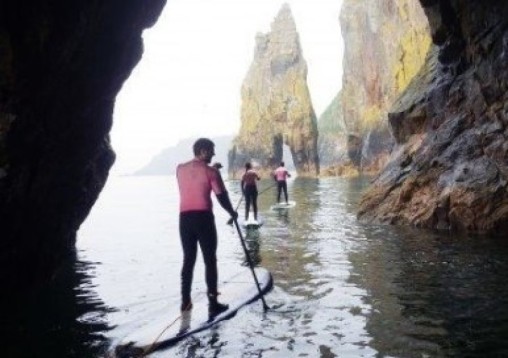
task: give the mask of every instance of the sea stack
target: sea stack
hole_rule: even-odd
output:
[[[319,172],[319,164],[317,150],[317,123],[307,84],[307,65],[303,57],[297,30],[289,5],[284,4],[271,25],[271,31],[266,34],[257,34],[254,58],[241,88],[241,129],[233,143],[233,147],[229,153],[229,177],[237,177],[247,160],[260,166],[260,173],[271,171],[283,160],[288,162],[292,160],[299,176],[317,176]],[[288,145],[293,158],[283,158],[283,145]]]

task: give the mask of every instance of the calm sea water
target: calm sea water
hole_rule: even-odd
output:
[[[368,184],[368,179],[295,179],[289,181],[289,196],[298,203],[290,210],[276,212],[269,209],[275,199],[275,189],[270,189],[259,196],[260,213],[266,222],[257,234],[246,237],[249,251],[256,263],[270,270],[274,278],[274,288],[265,298],[271,309],[265,313],[259,301],[240,310],[235,317],[153,356],[163,357],[508,357],[508,286],[506,282],[508,246],[505,238],[469,237],[387,226],[365,225],[356,220],[357,202]],[[7,356],[46,357],[103,357],[111,342],[129,331],[134,323],[151,316],[167,297],[178,297],[181,256],[178,232],[178,194],[174,177],[112,177],[79,233],[77,259],[69,264],[68,274],[55,283],[52,291],[44,295],[18,319],[7,349]],[[226,224],[228,215],[216,203],[215,208],[219,240],[219,273],[239,270],[246,262],[236,231]],[[203,286],[203,267],[199,256],[195,272],[196,288]],[[234,204],[239,198],[239,182],[228,182]],[[273,184],[268,181],[260,181],[260,191]]]

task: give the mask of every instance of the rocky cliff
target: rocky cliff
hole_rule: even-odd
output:
[[[307,74],[307,66],[303,56],[295,23],[287,3],[281,9],[273,22],[269,34],[257,34],[254,58],[241,89],[242,102],[241,107],[241,127],[229,155],[229,174],[233,177],[242,170],[246,161],[253,161],[261,165],[261,171],[268,171],[275,168],[282,159],[283,145],[289,146],[293,158],[284,158],[285,161],[293,160],[298,176],[316,176],[319,172],[319,165],[317,149],[317,127],[316,118],[312,105],[306,80]]]
[[[345,135],[346,130],[342,115],[342,110],[341,97],[339,92],[318,119],[318,125],[319,136],[318,141],[318,149],[321,167],[323,168],[331,166],[343,161],[347,155],[347,148],[341,144],[345,143],[343,136]]]
[[[407,86],[423,64],[431,42],[428,27],[428,22],[418,0],[344,0],[340,16],[340,20],[345,49],[344,53],[342,90],[339,94],[342,114],[339,120],[345,124],[345,130],[337,135],[335,147],[348,148],[346,152],[331,158],[321,158],[327,162],[341,162],[346,156],[359,168],[364,171],[378,171],[384,164],[393,144],[393,139],[389,132],[387,118],[388,109]]]
[[[348,136],[346,127],[342,113],[342,99],[340,91],[331,103],[321,115],[318,121],[318,128],[319,132],[318,143],[318,149],[321,169],[320,176],[355,176],[359,175],[359,168],[353,164],[349,157],[348,148]]]
[[[166,0],[127,1],[123,0],[58,1],[23,1],[5,0],[0,4],[0,285],[4,292],[14,293],[9,288],[30,287],[51,277],[66,258],[73,257],[76,232],[94,203],[106,180],[115,157],[108,140],[115,98],[125,80],[142,55],[142,30],[154,24]]]
[[[390,111],[389,120],[397,144],[388,165],[377,178],[361,202],[359,217],[367,221],[412,225],[431,228],[463,230],[484,233],[505,233],[508,228],[508,52],[508,2],[502,1],[444,0],[438,1],[420,0],[429,19],[434,47],[427,58],[425,66]]]

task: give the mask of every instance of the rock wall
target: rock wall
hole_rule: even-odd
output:
[[[10,288],[30,287],[51,277],[66,257],[73,256],[76,232],[94,203],[106,180],[114,158],[109,139],[115,97],[142,54],[142,30],[154,24],[166,0],[132,1],[128,0],[48,1],[23,1],[5,0],[0,7],[0,286],[8,293]]]
[[[317,125],[316,118],[312,105],[306,80],[307,74],[307,66],[302,54],[299,38],[289,5],[285,4],[281,9],[272,24],[270,34],[257,34],[255,52],[253,61],[242,86],[241,127],[230,152],[228,169],[230,177],[234,177],[243,171],[245,162],[251,161],[261,165],[261,172],[268,172],[275,168],[282,159],[283,145],[289,146],[293,158],[283,158],[288,161],[293,160],[298,176],[316,176],[319,172],[319,165],[317,149]]]
[[[422,5],[429,19],[434,47],[427,58],[425,66],[391,110],[389,120],[397,144],[388,165],[377,178],[361,202],[359,217],[368,221],[472,232],[505,234],[508,227],[508,93],[508,2],[496,1],[451,0],[431,1],[421,0]]]
[[[347,149],[344,145],[345,142],[344,137],[346,133],[346,128],[342,114],[342,106],[340,92],[332,101],[318,119],[318,129],[319,133],[318,142],[318,149],[321,168],[332,166],[343,162],[347,156]]]
[[[347,147],[347,155],[354,165],[363,171],[378,171],[385,163],[393,144],[393,139],[388,129],[387,112],[395,100],[407,86],[423,64],[431,42],[427,19],[418,0],[344,0],[340,16],[341,29],[345,47],[344,51],[342,89],[339,95],[342,109],[341,121],[345,123],[345,131],[337,135],[336,147]],[[340,163],[344,158],[342,154],[337,157],[323,159],[328,162],[335,161]]]

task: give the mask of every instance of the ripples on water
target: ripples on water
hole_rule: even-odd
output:
[[[275,286],[265,299],[272,309],[265,313],[258,301],[240,310],[236,317],[210,330],[199,333],[154,357],[508,357],[508,290],[505,278],[508,249],[505,239],[469,237],[387,226],[364,225],[356,220],[356,207],[361,194],[368,184],[368,179],[296,179],[289,182],[290,199],[298,202],[295,208],[276,212],[269,209],[275,198],[275,188],[259,196],[259,207],[266,224],[256,233],[248,232],[246,242],[254,261],[270,270],[274,277]],[[27,331],[52,356],[98,357],[109,342],[127,332],[133,324],[159,312],[168,297],[177,301],[181,258],[177,227],[177,195],[174,177],[125,177],[112,179],[80,232],[78,243],[80,264],[59,287],[58,299],[52,296],[34,304],[18,323],[13,342],[22,342]],[[219,234],[219,273],[234,270],[246,263],[236,231],[225,224],[227,216],[216,203],[216,218]],[[18,345],[11,356],[31,356],[34,348]],[[196,288],[204,287],[200,257],[195,272]],[[231,182],[230,191],[234,203],[238,198],[238,182]],[[261,181],[260,190],[273,183]]]

